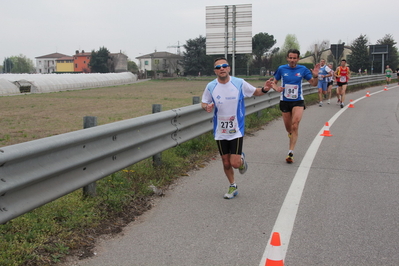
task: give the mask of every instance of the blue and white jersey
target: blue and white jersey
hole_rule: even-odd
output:
[[[214,103],[213,131],[215,140],[230,140],[244,136],[245,122],[245,106],[244,97],[251,97],[257,89],[241,78],[230,77],[230,81],[225,84],[220,83],[215,79],[207,85],[202,96],[202,102],[209,104]]]
[[[334,77],[334,70],[330,70],[332,71],[328,73],[331,73],[331,76],[327,78],[327,82],[329,82],[333,81]]]
[[[302,88],[302,80],[304,79],[308,80],[312,79],[313,75],[309,69],[302,65],[297,65],[294,69],[287,64],[279,67],[275,73],[273,77],[277,80],[281,80],[281,85],[285,89],[281,92],[280,101],[295,101],[304,100]]]
[[[318,74],[318,77],[319,81],[329,82],[328,81],[329,78],[323,77],[321,76],[325,76],[329,74],[332,70],[326,65],[322,66],[324,67],[320,67]]]

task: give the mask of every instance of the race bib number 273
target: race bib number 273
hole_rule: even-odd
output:
[[[218,117],[218,133],[222,135],[232,135],[236,133],[237,131],[237,121],[235,118],[235,116],[230,116],[232,117]]]

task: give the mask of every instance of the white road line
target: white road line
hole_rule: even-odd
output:
[[[286,196],[269,238],[259,266],[264,266],[269,251],[271,247],[270,243],[273,232],[279,232],[281,241],[283,259],[285,259],[296,216],[303,191],[309,172],[316,154],[324,137],[320,136],[324,130],[324,125],[309,147],[297,171]],[[348,109],[348,105],[347,105],[336,113],[328,122],[330,127],[342,113]],[[353,104],[360,100],[366,98],[366,95],[351,102]],[[383,90],[372,93],[373,94],[383,92]]]

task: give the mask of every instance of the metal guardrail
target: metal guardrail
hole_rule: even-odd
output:
[[[0,148],[0,224],[5,222],[67,194],[151,156],[199,136],[211,130],[213,114],[203,111],[199,104],[189,106],[144,116],[81,130]],[[246,98],[245,102],[247,115],[278,104],[280,100],[280,93],[273,92],[263,96]],[[375,76],[356,77],[350,80],[350,85],[383,80],[385,75],[373,75]],[[303,83],[304,94],[310,94],[316,92],[318,88],[312,87],[307,83]]]

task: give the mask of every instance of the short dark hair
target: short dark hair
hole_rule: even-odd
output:
[[[346,59],[342,59],[341,61],[345,61],[346,63]]]
[[[215,63],[220,60],[225,60],[228,64],[228,60],[224,57],[219,57],[215,59],[214,62]]]
[[[287,58],[291,52],[292,53],[299,55],[298,56],[299,59],[300,55],[300,51],[296,49],[289,49],[287,53]]]

